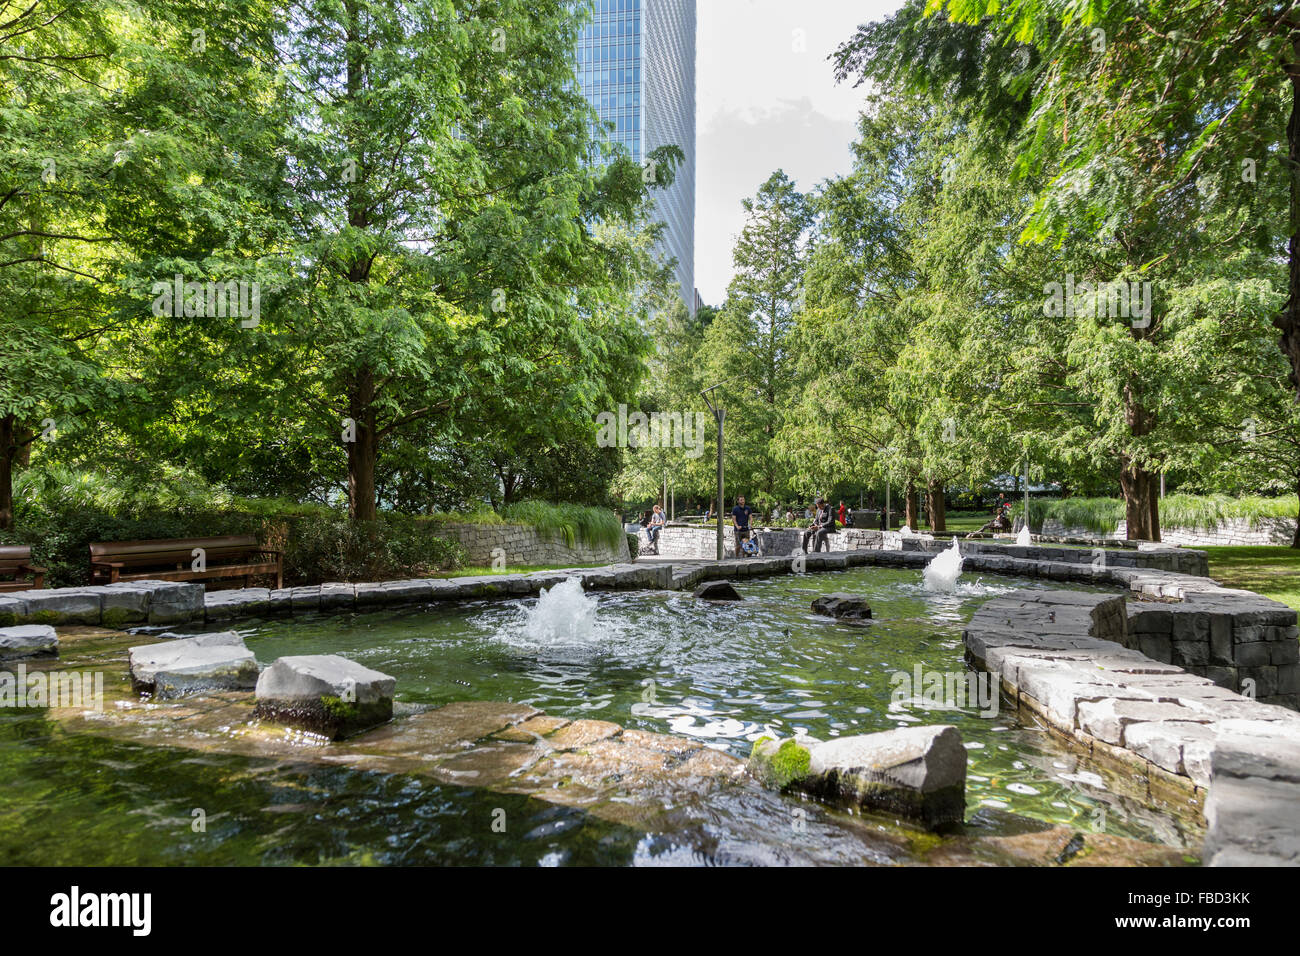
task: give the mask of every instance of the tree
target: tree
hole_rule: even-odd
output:
[[[788,475],[772,446],[794,383],[795,356],[791,350],[791,331],[801,306],[802,279],[807,259],[808,233],[814,218],[807,201],[783,171],[777,170],[744,205],[746,220],[734,251],[735,272],[723,310],[710,323],[703,336],[704,376],[709,385],[724,382],[720,397],[727,408],[727,470],[734,488],[757,501],[770,504],[790,490]]]

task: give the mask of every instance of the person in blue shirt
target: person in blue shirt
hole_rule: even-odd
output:
[[[742,542],[748,539],[750,532],[750,518],[753,512],[752,508],[746,505],[744,496],[738,496],[736,505],[732,510],[733,523],[735,542],[735,557],[740,559]]]

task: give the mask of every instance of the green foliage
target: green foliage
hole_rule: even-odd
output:
[[[1300,502],[1295,495],[1270,498],[1255,496],[1234,497],[1222,494],[1199,496],[1183,494],[1171,494],[1160,500],[1160,519],[1163,527],[1213,530],[1220,522],[1236,519],[1251,521],[1274,518],[1295,519],[1300,511]],[[1102,533],[1111,533],[1125,516],[1124,501],[1116,498],[1067,498],[1063,499],[1030,499],[1031,527],[1040,529],[1045,519],[1059,520],[1066,528],[1079,527]],[[1013,506],[1014,514],[1023,514],[1023,504],[1017,501]]]
[[[590,545],[604,545],[617,548],[625,533],[619,516],[606,509],[570,504],[553,504],[537,501],[523,501],[503,508],[502,518],[505,522],[530,526],[542,532],[560,536],[570,548],[580,541]]]
[[[284,550],[286,584],[313,584],[328,581],[362,581],[425,576],[462,565],[465,553],[459,544],[442,538],[418,519],[387,513],[374,521],[352,524],[339,512],[320,506],[262,499],[240,499],[210,488],[192,474],[166,468],[153,484],[133,485],[111,475],[78,473],[54,467],[25,471],[19,478],[15,528],[0,534],[0,541],[32,545],[35,560],[49,569],[48,587],[75,586],[89,583],[88,544],[92,542],[216,536],[227,534],[255,534],[263,544]]]
[[[419,519],[381,512],[381,518],[370,521],[350,520],[344,515],[298,517],[287,521],[285,549],[286,573],[291,569],[295,578],[305,583],[332,581],[358,582],[433,576],[440,571],[459,567],[465,560],[464,550],[458,543],[437,537]]]

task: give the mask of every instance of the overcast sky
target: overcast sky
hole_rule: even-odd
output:
[[[900,6],[900,0],[699,0],[697,10],[697,149],[696,284],[705,303],[720,306],[733,271],[732,250],[744,220],[741,199],[752,195],[774,170],[781,167],[805,192],[827,177],[848,171],[850,145],[865,89],[835,82],[828,54],[853,35],[857,25],[884,17]]]

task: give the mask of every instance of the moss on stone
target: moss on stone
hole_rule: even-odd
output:
[[[322,695],[320,699],[321,706],[327,716],[331,719],[346,722],[354,720],[359,716],[360,709],[355,702],[347,701],[338,696]]]
[[[132,615],[127,608],[105,608],[101,615],[101,626],[111,629],[121,630],[125,624],[130,623]]]
[[[750,762],[757,775],[769,786],[779,789],[783,789],[795,781],[807,775],[811,765],[811,755],[808,749],[801,746],[792,739],[785,740],[774,751],[763,746],[774,742],[770,737],[761,737],[754,743],[751,753]]]

